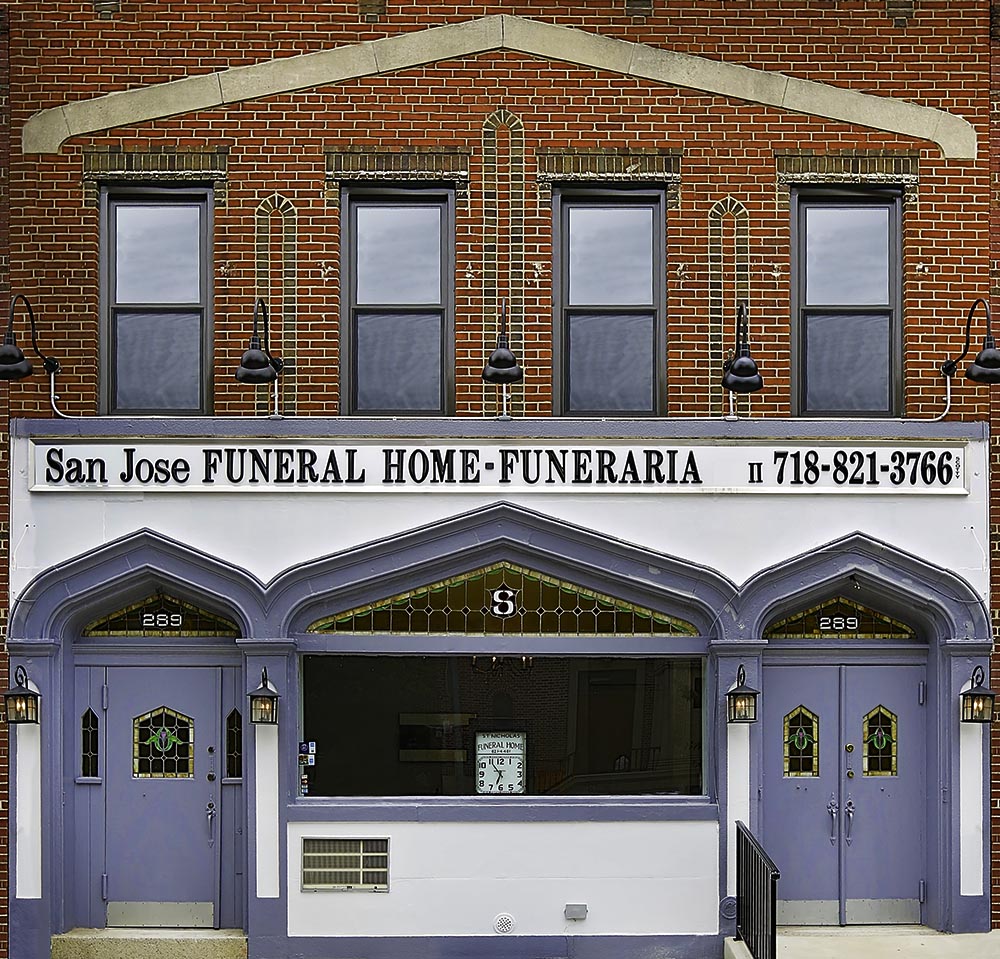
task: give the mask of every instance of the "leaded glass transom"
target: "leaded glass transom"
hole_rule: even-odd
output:
[[[226,726],[226,778],[242,778],[242,717],[240,711],[234,708],[227,717]]]
[[[819,717],[801,704],[784,717],[783,733],[784,737],[783,754],[785,777],[819,777]]]
[[[194,720],[164,706],[139,716],[133,720],[133,776],[137,778],[194,778]]]
[[[773,623],[764,632],[764,639],[813,639],[912,640],[916,638],[914,630],[905,624],[876,611],[844,597],[837,597]]]
[[[83,631],[84,637],[123,636],[213,636],[236,637],[241,636],[238,627],[231,621],[168,595],[159,592],[141,601],[102,617],[88,625]]]
[[[403,593],[317,621],[308,628],[310,632],[429,634],[456,633],[467,635],[505,634],[536,635],[698,635],[691,623],[506,562],[502,562]]]
[[[897,716],[880,704],[869,712],[863,719],[863,742],[862,759],[864,776],[897,776]]]
[[[92,709],[88,708],[83,715],[81,722],[81,776],[91,778],[99,777],[99,719]]]

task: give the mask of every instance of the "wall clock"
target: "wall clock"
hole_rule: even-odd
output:
[[[526,738],[523,732],[481,732],[476,734],[476,790],[478,794],[524,794],[525,754]]]

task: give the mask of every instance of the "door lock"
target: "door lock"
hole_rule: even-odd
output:
[[[848,753],[852,753],[854,750],[854,745],[851,743],[847,743],[845,746],[845,751]]]
[[[852,780],[855,776],[854,770],[852,769],[848,769],[847,772],[847,778]]]

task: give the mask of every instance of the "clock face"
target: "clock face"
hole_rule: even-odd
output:
[[[476,733],[476,791],[480,794],[498,794],[512,795],[524,793],[525,753],[525,733],[500,732],[496,733]]]

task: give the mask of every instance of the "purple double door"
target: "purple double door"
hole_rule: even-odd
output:
[[[219,924],[222,856],[233,847],[222,832],[232,827],[223,823],[223,782],[226,772],[223,680],[233,671],[215,667],[107,667],[104,717],[106,758],[104,765],[105,843],[103,890],[108,926],[158,926],[211,927]]]
[[[842,924],[919,923],[926,875],[926,744],[925,667],[921,665],[773,665],[764,666],[762,727],[764,737],[763,844],[780,870],[778,920],[782,924]]]

